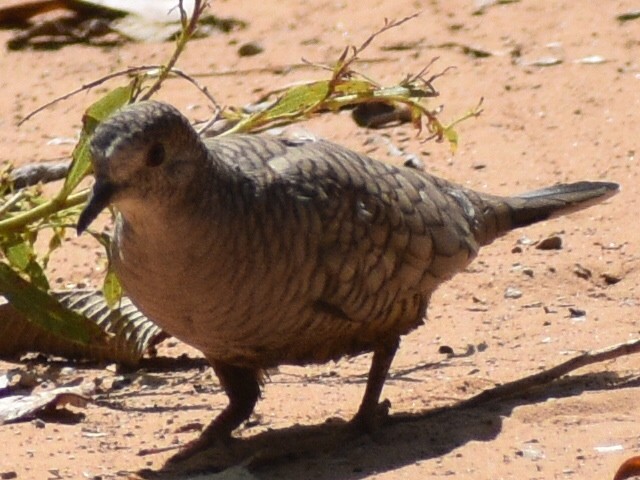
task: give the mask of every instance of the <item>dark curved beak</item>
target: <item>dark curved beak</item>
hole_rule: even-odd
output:
[[[78,235],[82,234],[96,218],[100,212],[106,208],[111,202],[115,189],[113,184],[105,180],[98,178],[96,178],[89,201],[81,213],[77,223],[77,231]]]

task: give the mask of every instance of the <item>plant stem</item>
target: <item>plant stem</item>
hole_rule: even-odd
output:
[[[166,65],[162,67],[157,79],[147,92],[142,96],[141,100],[148,100],[154,93],[160,89],[161,85],[168,76],[175,65],[179,57],[186,46],[189,40],[196,30],[198,21],[203,11],[207,4],[202,2],[202,0],[195,0],[192,14],[188,23],[186,17],[181,1],[179,6],[181,13],[182,25],[182,29],[174,51],[172,56]]]
[[[0,207],[0,216],[2,216],[16,204],[25,197],[25,190],[20,190],[15,194]]]
[[[89,196],[89,189],[86,189],[69,196],[62,201],[55,198],[30,210],[0,221],[0,235],[11,233],[22,230],[31,223],[56,213],[61,210],[79,205],[85,202]]]

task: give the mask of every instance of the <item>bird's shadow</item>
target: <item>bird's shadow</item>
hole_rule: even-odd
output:
[[[375,437],[357,435],[342,421],[332,421],[310,426],[295,426],[265,432],[246,439],[235,440],[232,444],[212,448],[183,463],[165,465],[160,471],[142,471],[137,474],[148,479],[180,479],[191,473],[217,471],[234,466],[241,465],[251,470],[254,477],[262,480],[285,478],[312,478],[320,480],[357,480],[368,476],[444,455],[471,441],[489,441],[497,437],[501,431],[503,418],[510,416],[515,407],[539,403],[549,398],[559,398],[575,396],[590,390],[606,390],[640,386],[639,377],[619,378],[616,374],[605,372],[566,377],[554,383],[527,393],[526,397],[494,400],[473,406],[463,401],[454,405],[413,414],[394,414],[389,417],[387,423]]]

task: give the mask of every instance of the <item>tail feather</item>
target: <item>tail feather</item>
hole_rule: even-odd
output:
[[[510,197],[488,197],[484,198],[483,218],[479,223],[476,232],[477,239],[481,245],[486,244],[514,229],[522,227],[538,222],[584,209],[608,199],[619,192],[620,188],[618,184],[609,182],[597,182],[583,181],[569,184],[560,184]]]

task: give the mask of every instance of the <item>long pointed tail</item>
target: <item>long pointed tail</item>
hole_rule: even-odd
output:
[[[482,197],[482,213],[476,225],[476,239],[482,246],[489,243],[513,229],[523,227],[541,221],[574,212],[604,201],[619,192],[620,188],[618,184],[609,182],[597,182],[583,181],[570,184],[561,184],[511,197]]]

